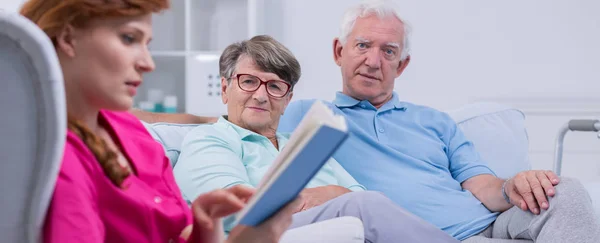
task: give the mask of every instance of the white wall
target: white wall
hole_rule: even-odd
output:
[[[600,0],[532,0],[528,1],[510,0],[506,1],[444,0],[398,0],[400,11],[414,28],[412,61],[404,74],[398,80],[396,89],[405,99],[443,109],[455,107],[478,97],[532,97],[560,96],[565,97],[595,97],[600,87],[600,73],[595,69],[600,63],[600,29],[600,15],[596,14],[600,7]],[[322,90],[316,90],[318,98],[330,98],[332,92],[341,88],[339,70],[332,61],[332,40],[338,33],[338,26],[344,8],[360,1],[354,0],[307,0],[303,1],[283,0],[283,32],[280,36],[282,42],[292,49],[301,61],[304,73],[297,95],[301,97],[315,96],[311,87],[318,84]]]
[[[413,50],[412,61],[403,75],[396,82],[396,89],[402,99],[444,110],[456,108],[466,103],[483,100],[498,101],[523,109],[527,114],[531,156],[535,168],[551,169],[554,137],[560,125],[573,117],[600,118],[600,73],[598,68],[600,64],[600,1],[594,0],[516,0],[494,1],[458,0],[398,0],[399,10],[413,27]],[[345,8],[358,2],[358,0],[282,0],[281,5],[283,19],[275,21],[280,31],[272,33],[296,54],[302,65],[303,75],[295,93],[295,99],[316,98],[331,100],[335,92],[341,89],[341,75],[332,58],[332,40],[338,33],[339,22]],[[600,180],[600,143],[592,133],[567,135],[564,175],[571,173],[585,180]]]
[[[0,0],[0,9],[2,9],[6,11],[15,12],[17,12],[19,8],[25,1],[26,0]]]

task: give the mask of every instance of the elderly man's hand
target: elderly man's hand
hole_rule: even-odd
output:
[[[319,206],[328,201],[341,195],[352,191],[348,189],[340,186],[334,185],[330,185],[328,186],[324,186],[312,188],[305,189],[300,193],[300,197],[303,201],[302,205],[298,208],[298,212],[307,210],[313,207]]]
[[[533,171],[525,171],[518,174],[506,182],[505,191],[510,200],[513,205],[517,206],[523,210],[529,210],[535,214],[540,214],[540,208],[545,210],[549,208],[547,196],[554,196],[556,192],[554,186],[558,184],[560,179],[556,174],[551,171],[531,170]]]

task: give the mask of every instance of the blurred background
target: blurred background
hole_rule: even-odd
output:
[[[402,100],[429,106],[445,111],[457,109],[466,104],[484,101],[503,103],[520,109],[526,114],[530,145],[530,159],[536,169],[551,169],[554,149],[554,140],[560,126],[572,118],[600,118],[600,12],[600,0],[516,0],[494,1],[459,0],[396,0],[400,13],[412,26],[412,60],[405,72],[396,82],[395,88]],[[165,112],[184,112],[208,116],[224,115],[225,109],[221,102],[218,69],[218,58],[223,48],[232,43],[259,34],[270,34],[291,49],[302,65],[303,75],[295,90],[294,100],[312,98],[332,100],[336,91],[341,90],[341,74],[332,57],[332,42],[339,32],[339,25],[344,9],[358,2],[353,0],[172,0],[172,9],[154,17],[154,39],[151,48],[158,70],[145,76],[143,88],[136,99],[136,106],[146,110]],[[570,133],[565,140],[563,175],[577,177],[584,181],[600,181],[600,140],[592,133]],[[23,0],[0,0],[0,10],[17,11]]]

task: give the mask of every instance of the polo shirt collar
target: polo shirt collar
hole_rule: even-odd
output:
[[[241,127],[237,125],[232,123],[225,118],[225,116],[220,116],[217,122],[217,123],[222,125],[231,126],[239,135],[242,140],[246,140],[246,138],[253,138],[251,137],[258,138],[268,140],[265,136],[262,135]],[[286,137],[281,134],[277,133],[276,132],[276,136],[278,140],[280,146],[280,150],[284,146],[287,140]]]
[[[369,104],[369,106],[374,108],[370,102],[366,101],[361,101],[353,98],[341,92],[337,92],[333,104],[340,108],[354,107],[362,103],[365,104]],[[380,110],[399,109],[404,110],[407,108],[406,104],[400,101],[396,92],[392,92],[392,98],[380,108]]]
[[[224,125],[232,127],[239,135],[242,140],[248,137],[253,136],[260,136],[264,137],[264,136],[249,130],[241,127],[227,120],[228,119],[224,116],[220,116],[217,122],[218,123],[220,123]]]
[[[352,107],[360,103],[360,101],[338,91],[336,94],[336,96],[333,102],[334,105],[341,108]]]

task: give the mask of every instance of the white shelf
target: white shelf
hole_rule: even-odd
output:
[[[156,69],[150,73],[144,74],[144,83],[140,88],[138,94],[135,98],[136,104],[141,101],[144,101],[148,99],[148,91],[152,89],[157,89],[162,91],[164,95],[174,95],[178,97],[178,112],[185,112],[186,78],[187,80],[186,71],[186,60],[185,56],[161,56],[158,58],[154,58]]]
[[[178,112],[185,112],[200,115],[211,116],[225,114],[225,107],[222,103],[220,93],[220,82],[218,61],[222,51],[225,47],[235,42],[250,38],[265,29],[264,24],[266,1],[278,1],[276,0],[172,0],[170,9],[164,12],[153,16],[153,40],[149,47],[157,69],[151,73],[144,75],[144,82],[136,99],[136,106],[141,101],[147,101],[149,89],[159,89],[166,95],[176,95],[178,99]],[[269,7],[269,11],[273,11],[273,7]]]
[[[185,57],[187,54],[187,52],[183,51],[151,51],[151,55],[154,57]]]
[[[151,51],[185,51],[185,38],[186,34],[185,25],[185,16],[183,13],[186,8],[185,2],[182,0],[171,1],[171,8],[158,14],[153,15],[153,39],[149,47]]]
[[[219,58],[222,52],[220,51],[168,51],[151,51],[151,55],[154,57],[184,57],[188,56],[192,57],[201,58],[203,57],[208,58],[217,57],[217,59]]]
[[[190,36],[191,46],[191,50],[197,51],[216,50],[221,50],[233,42],[245,39],[249,37],[249,30],[248,25],[252,22],[248,17],[248,0],[206,0],[202,1],[190,1],[191,4],[190,9],[195,14],[191,15],[191,23],[192,21]]]

